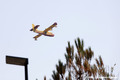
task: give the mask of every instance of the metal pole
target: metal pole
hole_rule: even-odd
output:
[[[28,80],[28,72],[27,63],[25,66],[25,80]]]

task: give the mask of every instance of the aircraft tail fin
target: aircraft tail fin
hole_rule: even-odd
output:
[[[29,30],[32,31],[33,31],[35,26],[36,25],[32,24],[32,29]]]

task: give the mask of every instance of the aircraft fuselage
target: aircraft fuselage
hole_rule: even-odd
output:
[[[36,28],[35,32],[39,34],[41,34],[47,36],[54,37],[54,34],[50,32],[46,32],[46,33],[43,31],[37,30]]]

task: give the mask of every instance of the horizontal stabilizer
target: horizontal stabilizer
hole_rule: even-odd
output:
[[[37,25],[34,27],[34,31],[35,30],[41,25]],[[33,31],[33,27],[32,29],[29,30],[32,31]]]

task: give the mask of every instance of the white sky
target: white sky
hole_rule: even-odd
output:
[[[52,71],[55,70],[55,66],[58,62],[60,58],[64,63],[65,61],[64,53],[66,52],[67,41],[71,41],[71,44],[74,44],[74,40],[78,37],[79,37],[84,40],[85,46],[85,48],[91,47],[94,52],[95,56],[94,55],[95,58],[101,55],[105,64],[105,66],[113,66],[115,62],[116,64],[115,69],[115,73],[117,76],[120,72],[120,54],[119,50],[120,50],[120,16],[120,1],[118,0],[58,0],[60,1],[54,0],[20,0],[1,0],[0,3],[0,26],[1,24],[0,31],[0,79],[3,80],[24,80],[24,67],[20,66],[10,65],[6,64],[5,59],[6,55],[29,58],[29,66],[28,64],[29,72],[29,80],[34,80],[38,77],[38,80],[43,80],[43,79],[46,74],[47,78],[47,79],[51,78]],[[34,41],[33,37],[37,34],[29,31],[32,27],[32,24],[38,24],[41,26],[37,29],[39,29],[43,30],[55,22],[59,23],[58,24],[57,28],[55,28],[51,31],[56,35],[53,38],[49,37],[42,36],[37,40],[39,41]]]

